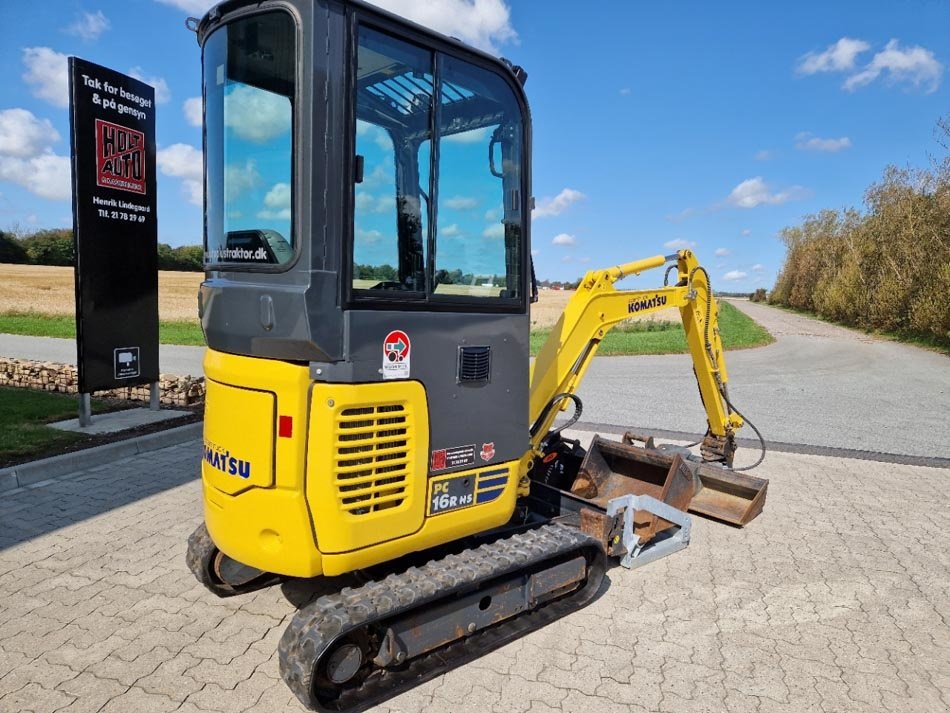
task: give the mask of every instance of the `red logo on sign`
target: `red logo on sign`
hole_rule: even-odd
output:
[[[433,471],[446,469],[446,449],[433,451],[431,455],[431,470]]]
[[[495,446],[493,442],[483,444],[480,452],[480,456],[483,461],[489,461],[495,457]]]
[[[410,349],[410,341],[408,335],[404,332],[400,330],[393,330],[384,338],[383,351],[385,360],[392,363],[399,363],[408,360]]]
[[[95,124],[96,138],[97,186],[142,194],[146,194],[145,167],[145,138],[144,133],[96,118]]]

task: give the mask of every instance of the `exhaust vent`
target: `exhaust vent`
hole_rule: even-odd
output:
[[[490,381],[491,351],[490,346],[467,346],[459,348],[459,360],[457,381],[461,384],[486,383]]]

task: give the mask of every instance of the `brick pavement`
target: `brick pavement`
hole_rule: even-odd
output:
[[[697,519],[690,548],[638,571],[611,570],[607,590],[593,605],[517,642],[390,701],[381,711],[597,712],[624,711],[796,711],[950,711],[950,510],[947,505],[948,470],[772,453],[758,473],[772,479],[765,514],[743,531]],[[146,454],[0,497],[0,711],[7,713],[61,711],[118,713],[248,711],[272,713],[303,710],[279,678],[275,646],[295,605],[314,592],[314,583],[294,582],[241,597],[219,601],[196,584],[184,564],[185,540],[200,518],[200,487],[194,476],[200,445],[192,443]]]

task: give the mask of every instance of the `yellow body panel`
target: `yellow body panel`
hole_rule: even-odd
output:
[[[252,487],[269,487],[273,485],[274,469],[274,413],[276,398],[275,393],[228,386],[209,379],[206,383],[206,411],[212,413],[241,413],[244,436],[239,442],[233,439],[233,425],[229,420],[213,419],[206,422],[204,432],[202,474],[206,484],[232,496]]]
[[[428,442],[428,414],[425,390],[419,382],[395,380],[370,384],[314,384],[311,398],[306,493],[315,524],[318,547],[324,553],[347,552],[411,534],[421,527],[425,512]]]
[[[517,497],[519,470],[519,461],[512,461],[476,471],[466,471],[463,475],[471,475],[488,470],[493,471],[503,469],[508,472],[507,483],[497,498],[485,504],[476,504],[465,508],[427,517],[421,529],[412,535],[348,553],[323,555],[324,574],[337,575],[394,559],[407,553],[437,546],[465,536],[476,534],[504,524],[511,518]],[[455,473],[447,476],[430,479],[430,491],[437,483],[463,474]]]
[[[218,450],[252,460],[248,479],[228,472],[205,460],[202,467],[206,525],[214,542],[228,556],[258,569],[293,576],[338,575],[500,526],[509,520],[515,506],[521,460],[428,478],[428,413],[425,389],[417,382],[399,380],[370,384],[331,384],[311,381],[308,367],[278,361],[238,356],[208,350],[204,359],[209,391],[205,416],[205,439]],[[473,504],[431,515],[431,502],[440,484],[459,476],[474,479]],[[278,436],[278,418],[292,418],[292,435]],[[272,463],[272,470],[258,469],[260,463]]]
[[[321,573],[320,554],[315,545],[304,490],[304,472],[309,381],[309,368],[279,361],[238,356],[207,350],[203,364],[210,392],[229,393],[228,398],[206,401],[204,426],[206,438],[213,437],[215,445],[239,453],[246,443],[257,443],[266,438],[256,431],[263,428],[269,434],[274,477],[269,487],[252,487],[233,494],[219,487],[219,477],[203,468],[206,525],[215,544],[226,554],[242,563],[268,571],[289,575],[312,576]],[[242,402],[241,397],[268,393],[273,403],[262,415],[248,410],[257,400]],[[293,438],[276,438],[276,420],[279,414],[293,419]],[[237,476],[225,475],[238,481]]]

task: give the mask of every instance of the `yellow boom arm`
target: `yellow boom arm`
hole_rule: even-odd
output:
[[[535,360],[531,374],[530,413],[532,451],[537,454],[559,411],[567,407],[566,394],[574,394],[602,340],[613,326],[627,319],[672,307],[679,309],[701,396],[708,418],[708,432],[703,444],[703,456],[708,460],[719,460],[731,464],[734,448],[734,433],[743,423],[742,418],[730,409],[725,399],[725,387],[728,380],[718,325],[718,309],[708,281],[708,275],[690,250],[681,250],[675,255],[653,257],[586,274]],[[677,274],[675,285],[652,290],[617,290],[613,284],[625,277],[674,262]]]

